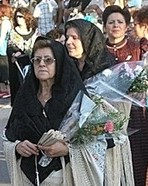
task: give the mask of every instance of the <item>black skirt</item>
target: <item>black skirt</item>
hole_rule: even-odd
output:
[[[139,129],[138,132],[135,133],[129,137],[131,146],[132,154],[133,166],[134,172],[135,186],[145,186],[146,184],[146,175],[148,164],[148,110],[144,111],[144,109],[139,107],[133,106],[131,112],[131,119],[129,123],[129,127],[135,129]]]

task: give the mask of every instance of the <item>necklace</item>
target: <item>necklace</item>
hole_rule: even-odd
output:
[[[43,105],[44,107],[47,102],[51,97],[51,95],[43,95],[38,93],[38,96],[37,96],[42,105]]]

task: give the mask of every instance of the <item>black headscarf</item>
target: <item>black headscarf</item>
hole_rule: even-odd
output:
[[[56,41],[49,41],[49,46],[53,51],[54,56],[56,60],[56,68],[55,83],[52,88],[52,97],[46,104],[44,108],[37,98],[37,94],[39,85],[39,82],[34,73],[33,66],[32,67],[31,72],[26,79],[23,85],[20,89],[16,97],[12,111],[8,123],[6,127],[6,136],[9,140],[13,142],[16,140],[24,141],[22,140],[28,140],[36,144],[41,137],[43,133],[48,131],[50,129],[58,129],[63,118],[75,97],[79,90],[84,90],[84,86],[78,71],[74,63],[68,55],[63,45]],[[35,180],[36,176],[35,173],[35,169],[34,156],[33,155],[28,158],[23,157],[21,163],[21,168],[30,181],[35,185]],[[39,174],[40,182],[42,182],[53,170],[57,170],[61,169],[61,166],[59,158],[54,158],[50,164],[46,167],[42,167],[38,165]],[[48,39],[40,36],[37,40],[42,39]],[[43,113],[43,108],[46,113],[47,119]],[[38,161],[41,157],[39,154]]]
[[[65,34],[69,27],[73,27],[77,29],[79,34],[80,34],[80,39],[82,43],[84,51],[84,52],[86,55],[85,61],[85,65],[81,73],[81,76],[83,80],[90,77],[107,68],[116,63],[113,57],[108,51],[105,45],[105,39],[102,32],[101,31],[97,26],[92,23],[82,19],[74,19],[76,20],[71,20],[66,23],[65,28]]]

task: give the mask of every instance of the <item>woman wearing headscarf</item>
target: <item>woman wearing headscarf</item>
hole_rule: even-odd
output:
[[[99,28],[92,23],[84,20],[82,19],[76,19],[67,22],[65,27],[66,31],[65,30],[66,36],[66,46],[70,56],[74,58],[80,72],[82,79],[84,80],[111,66],[115,64],[115,62],[111,55],[108,52],[105,46],[105,40],[103,35]]]
[[[129,12],[127,9],[123,9],[116,5],[113,5],[106,8],[103,13],[103,18],[102,16],[105,31],[107,35],[106,45],[111,54],[112,54],[117,62],[117,63],[121,63],[127,61],[137,61],[141,60],[141,53],[140,44],[127,37],[126,36],[127,29],[130,22],[130,17],[131,17]],[[147,161],[148,147],[148,134],[147,120],[146,117],[147,113],[144,109],[137,106],[133,105],[131,110],[130,117],[129,125],[127,125],[131,128],[139,131],[129,137],[131,146],[132,156],[133,165],[134,177],[135,185],[138,186],[143,186],[145,185],[146,175],[147,165],[148,159]]]
[[[68,162],[68,148],[66,144],[62,139],[59,141],[51,145],[41,146],[43,145],[37,146],[38,142],[44,133],[49,131],[51,129],[58,130],[61,122],[63,118],[79,90],[84,90],[84,87],[78,72],[68,55],[63,45],[56,41],[52,41],[46,38],[40,36],[36,40],[33,48],[31,72],[26,78],[16,97],[12,111],[6,129],[5,134],[8,141],[4,141],[4,147],[8,164],[12,185],[17,186],[24,185],[26,186],[39,185],[38,180],[42,186],[51,185],[61,186],[63,183],[63,179],[62,166],[60,161],[60,157],[65,157],[66,162]],[[52,159],[51,163],[44,167],[39,164],[42,154],[40,150],[44,151],[45,154]],[[67,180],[67,185],[71,184],[70,180]],[[39,174],[39,180],[37,179]]]
[[[112,66],[116,63],[112,55],[108,51],[105,46],[105,41],[104,37],[102,33],[95,25],[90,22],[81,19],[72,20],[67,22],[65,26],[66,40],[66,46],[70,56],[73,57],[78,68],[85,85],[87,88],[86,80],[91,77],[92,77],[103,70]],[[116,144],[114,148],[107,149],[105,156],[106,156],[105,165],[106,163],[105,172],[105,176],[104,181],[106,185],[114,186],[115,185],[120,185],[126,182],[125,186],[129,185],[133,186],[132,164],[131,161],[131,154],[128,137],[126,141],[123,145]],[[114,145],[112,139],[107,141],[108,143],[108,147],[113,147]],[[129,172],[124,174],[123,169],[127,169]],[[128,157],[123,154],[124,151],[128,154]],[[127,125],[125,121],[125,129]],[[117,103],[114,105],[118,105]],[[120,103],[119,106],[120,108]]]

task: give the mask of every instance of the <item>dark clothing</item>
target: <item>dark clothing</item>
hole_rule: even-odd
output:
[[[132,107],[130,115],[131,119],[130,119],[128,127],[134,129],[139,129],[139,131],[129,136],[131,147],[132,154],[133,166],[134,172],[135,186],[145,186],[146,184],[146,175],[148,164],[148,111],[145,111],[144,113],[144,109],[139,107],[133,106]]]
[[[39,82],[36,78],[33,71],[33,66],[32,71],[27,77],[23,85],[19,90],[14,103],[13,109],[6,128],[6,136],[10,141],[21,140],[19,141],[28,140],[33,143],[37,144],[43,133],[51,129],[58,129],[63,118],[79,90],[84,90],[84,85],[74,64],[68,56],[63,45],[58,42],[54,41],[49,41],[49,45],[53,50],[54,56],[56,60],[56,68],[55,83],[52,87],[52,98],[47,101],[45,107],[42,106],[37,97]],[[32,156],[28,158],[22,158],[21,165],[22,170],[31,182],[35,185],[35,158],[32,154]],[[39,164],[38,166],[40,182],[42,182],[53,170],[57,170],[61,169],[61,164],[59,158],[53,158],[52,162],[48,166],[43,168]],[[38,39],[44,39],[46,38],[40,37]],[[39,155],[38,159],[39,161],[40,157]],[[46,117],[44,114],[45,111]]]
[[[7,51],[8,53],[9,69],[9,78],[10,84],[11,100],[11,105],[12,107],[15,99],[15,97],[19,89],[24,81],[24,80],[15,63],[12,63],[12,54],[18,51],[21,51],[17,48],[15,48],[11,46],[9,46]],[[18,59],[17,61],[22,71],[25,66],[30,64],[30,60],[28,55],[27,54],[25,58],[23,57],[19,57],[19,61]],[[22,54],[24,53],[21,50]]]
[[[130,136],[130,139],[132,152],[134,172],[135,182],[135,186],[145,186],[146,184],[146,176],[148,165],[148,110],[142,108],[136,107],[132,107],[131,113],[132,119],[129,123],[129,127],[136,129],[138,129],[140,130],[136,133]],[[140,41],[140,51],[141,49],[140,59],[144,56],[142,55],[148,51],[148,41],[146,38],[142,38]]]
[[[68,4],[67,8],[76,7],[80,5],[82,6],[82,12],[84,10],[91,1],[92,0],[70,0]]]
[[[142,38],[140,41],[141,57],[142,58],[144,56],[142,55],[148,51],[148,40],[146,38]]]
[[[17,52],[21,52],[22,56],[20,56],[17,60],[18,63],[21,69],[23,70],[23,69],[26,65],[30,65],[30,58],[29,54],[25,50],[25,48],[23,52],[19,47],[13,44],[10,44],[8,47],[7,53],[8,57],[9,67],[9,78],[10,84],[11,100],[11,106],[13,106],[13,103],[18,90],[24,81],[24,80],[15,63],[12,63],[12,54]],[[26,35],[22,35],[20,34],[14,29],[18,36],[23,38],[24,45],[25,47],[26,42],[32,38],[35,33],[35,30],[31,30],[33,31]],[[25,53],[25,57],[24,55]]]
[[[133,105],[131,109],[130,118],[129,124],[128,127],[134,129],[139,129],[139,131],[135,133],[130,136],[129,137],[131,147],[133,164],[134,174],[135,186],[145,186],[146,182],[146,173],[148,162],[148,121],[146,118],[148,115],[148,111],[145,111],[145,114],[143,108],[136,106]],[[128,40],[124,38],[121,42],[115,45],[108,42],[108,39],[106,42],[108,50],[112,53],[118,63],[128,61],[137,61],[141,59],[141,56],[142,52],[140,44],[136,43],[133,41],[129,39]]]
[[[9,81],[9,72],[8,57],[6,56],[1,56],[0,54],[0,83],[5,83]]]

